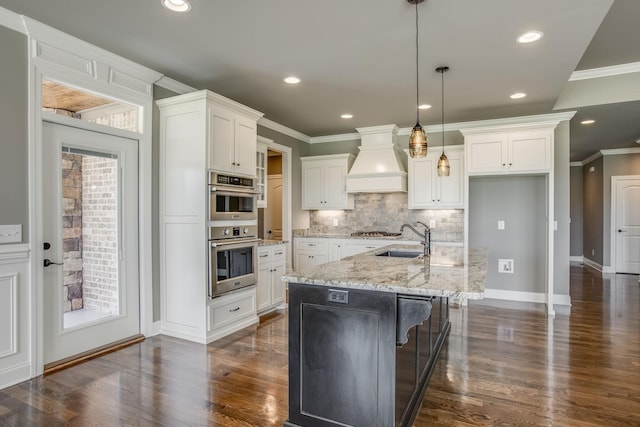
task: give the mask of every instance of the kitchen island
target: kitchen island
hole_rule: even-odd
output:
[[[284,426],[410,426],[417,413],[440,350],[449,332],[449,298],[478,299],[483,297],[488,253],[482,249],[470,249],[466,262],[453,256],[444,248],[434,248],[434,252],[427,258],[410,245],[392,245],[290,274],[284,278],[289,284],[289,417]]]

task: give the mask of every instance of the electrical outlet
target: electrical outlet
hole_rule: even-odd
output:
[[[595,255],[595,251],[593,248],[591,251],[591,255],[594,256]]]
[[[431,219],[429,221],[429,226],[431,229],[436,228],[436,221],[437,220]]]
[[[334,218],[333,221],[333,225],[334,227],[338,227],[338,218]]]
[[[500,230],[504,230],[505,228],[505,221],[503,220],[499,220],[498,223],[498,229]]]
[[[501,273],[509,273],[513,274],[514,270],[514,260],[512,259],[499,259],[498,262],[498,272]]]

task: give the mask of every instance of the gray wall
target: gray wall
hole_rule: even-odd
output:
[[[574,166],[570,168],[570,216],[571,220],[570,233],[570,256],[583,256],[583,166]]]
[[[546,178],[542,176],[511,176],[507,177],[474,177],[469,180],[469,247],[485,247],[489,249],[489,257],[487,279],[487,288],[505,290],[545,293],[546,278]],[[498,259],[514,259],[514,274],[497,273]],[[498,220],[505,220],[505,230],[498,230]]]
[[[583,253],[584,257],[601,265],[603,265],[603,169],[604,159],[601,157],[583,166]]]
[[[29,242],[29,218],[28,155],[28,75],[27,36],[4,27],[0,26],[0,50],[2,57],[0,64],[0,128],[0,203],[0,224],[4,225],[13,224],[22,224],[22,242]]]
[[[292,229],[305,229],[309,227],[309,216],[308,212],[301,209],[302,203],[302,177],[300,157],[309,156],[309,144],[300,141],[296,139],[260,125],[258,125],[258,135],[272,140],[277,143],[291,148],[292,190]]]
[[[569,122],[565,121],[560,123],[555,130],[554,141],[554,219],[557,223],[557,229],[554,233],[554,294],[569,295],[570,231],[570,177]]]

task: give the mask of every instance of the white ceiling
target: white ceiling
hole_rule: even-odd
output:
[[[198,89],[207,88],[265,113],[264,117],[313,137],[354,132],[354,128],[394,123],[403,128],[415,124],[415,7],[403,0],[324,0],[316,3],[287,0],[192,0],[192,12],[176,15],[162,8],[160,0],[46,0],[0,0],[1,6],[44,23],[130,59]],[[433,70],[441,64],[452,68],[445,76],[446,123],[550,113],[574,71],[640,61],[640,25],[640,0],[427,0],[420,5],[420,101],[433,104],[434,108],[421,112],[422,125],[440,124],[440,75]],[[571,160],[582,160],[598,149],[638,146],[632,141],[640,136],[640,98],[628,102],[573,108],[579,110],[572,122]],[[520,33],[534,28],[546,34],[536,45],[518,45],[514,40]],[[292,73],[303,80],[298,86],[288,86],[281,80]],[[517,90],[530,94],[522,100],[512,101],[508,96]],[[577,121],[589,117],[598,121],[588,129],[579,125]],[[354,114],[353,120],[339,119],[345,111]]]

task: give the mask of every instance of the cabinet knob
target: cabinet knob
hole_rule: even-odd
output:
[[[512,166],[512,163],[509,163],[509,166]]]
[[[503,167],[507,165],[505,164],[504,162],[502,165]]]

